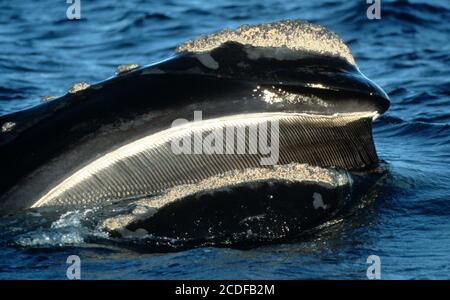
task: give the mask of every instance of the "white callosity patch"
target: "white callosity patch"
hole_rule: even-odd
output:
[[[326,203],[325,205],[322,196],[320,193],[315,192],[313,195],[313,205],[315,209],[323,208],[325,210],[327,207]]]
[[[302,21],[282,21],[278,22],[258,25],[247,25],[241,26],[234,31],[227,29],[208,35],[202,36],[194,40],[188,41],[180,45],[177,49],[178,52],[186,51],[199,53],[212,51],[227,42],[234,42],[255,47],[252,49],[247,49],[247,53],[250,59],[256,59],[260,57],[269,57],[282,60],[289,59],[293,59],[310,54],[338,57],[344,59],[351,64],[355,65],[354,59],[345,43],[334,33],[321,26]]]
[[[12,131],[16,125],[16,123],[12,122],[7,122],[2,125],[2,131],[3,133]]]
[[[69,93],[73,94],[86,89],[90,87],[90,84],[89,84],[85,82],[79,82],[81,83],[76,83],[69,89]]]
[[[116,69],[116,74],[119,75],[124,74],[140,67],[139,66],[138,64],[121,64],[123,65],[119,65]]]

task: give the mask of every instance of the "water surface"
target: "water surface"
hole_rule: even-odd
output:
[[[388,163],[389,175],[375,202],[337,223],[300,240],[262,246],[247,250],[207,247],[172,253],[143,254],[121,248],[105,247],[87,240],[84,227],[79,225],[84,212],[73,213],[50,225],[48,220],[30,216],[29,221],[13,222],[7,218],[0,220],[0,278],[47,279],[65,279],[67,255],[77,254],[82,258],[82,279],[130,278],[143,279],[293,279],[302,278],[365,279],[368,255],[380,255],[383,279],[448,278],[450,273],[450,68],[450,5],[448,1],[382,1],[382,20],[367,20],[365,1],[237,1],[199,1],[194,0],[146,1],[82,1],[82,20],[67,21],[65,1],[3,1],[0,6],[0,116],[38,104],[42,95],[63,95],[75,81],[97,82],[112,76],[117,65],[125,63],[149,64],[173,55],[176,45],[188,39],[227,27],[234,28],[245,23],[253,24],[284,19],[302,19],[321,24],[338,33],[348,44],[362,72],[386,90],[393,102],[388,113],[377,120],[374,126],[374,136],[380,157]]]

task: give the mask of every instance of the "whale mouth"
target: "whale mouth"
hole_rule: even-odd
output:
[[[77,84],[64,96],[44,103],[31,109],[0,117],[0,163],[7,177],[0,181],[0,214],[27,208],[63,211],[91,208],[96,212],[96,219],[106,216],[99,226],[114,239],[143,243],[144,247],[168,241],[189,245],[219,244],[224,245],[245,241],[269,241],[292,237],[335,218],[351,203],[359,200],[368,190],[356,194],[352,181],[355,172],[373,170],[379,163],[372,135],[372,120],[389,108],[389,99],[384,91],[360,72],[347,46],[334,34],[319,26],[303,22],[284,21],[275,23],[242,27],[234,31],[225,30],[181,45],[174,57],[159,63],[141,68],[131,65],[120,69],[116,76],[98,84]],[[173,125],[175,120],[188,118],[197,112],[204,113],[201,121]],[[196,137],[202,142],[197,148]]]
[[[267,113],[245,114],[187,123],[147,136],[128,144],[97,159],[69,176],[42,196],[32,207],[51,206],[73,206],[94,205],[123,199],[143,197],[182,185],[196,183],[221,174],[235,170],[301,163],[325,167],[338,167],[349,170],[368,169],[377,164],[378,160],[371,134],[371,120],[377,114],[373,113],[352,113],[329,115],[314,115],[294,113]]]

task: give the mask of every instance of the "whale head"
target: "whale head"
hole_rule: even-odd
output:
[[[3,170],[0,185],[0,214],[29,208],[58,207],[64,209],[132,202],[147,207],[143,216],[128,215],[107,219],[105,228],[118,234],[138,229],[157,234],[183,236],[184,232],[195,235],[195,239],[201,239],[194,227],[185,230],[186,224],[207,219],[197,227],[206,236],[210,227],[222,232],[245,229],[248,224],[255,231],[263,224],[265,229],[281,220],[300,230],[313,227],[330,219],[353,198],[352,172],[369,171],[377,167],[379,162],[372,136],[372,119],[389,108],[389,98],[383,90],[361,73],[347,45],[335,34],[320,26],[301,21],[283,21],[269,24],[241,26],[234,31],[227,29],[180,44],[174,56],[162,62],[143,67],[133,64],[120,67],[116,76],[96,84],[75,84],[67,94],[29,109],[0,117],[0,164]],[[268,141],[275,142],[276,159],[269,164],[261,164],[267,153],[259,149],[262,132],[250,129],[263,127],[268,133]],[[163,226],[175,214],[181,222]],[[174,152],[173,140],[182,141],[183,147]],[[202,113],[202,120],[190,121],[197,111]],[[175,119],[186,120],[182,125],[173,126]],[[195,145],[195,137],[200,137],[200,149]],[[228,226],[208,226],[220,222]],[[280,227],[282,237],[286,228]],[[229,148],[228,138],[234,142]]]

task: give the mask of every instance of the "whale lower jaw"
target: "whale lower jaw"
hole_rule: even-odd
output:
[[[295,163],[324,167],[338,167],[348,170],[367,169],[377,164],[378,160],[372,138],[371,127],[372,118],[376,113],[356,113],[329,115],[315,115],[296,113],[257,113],[238,115],[189,123],[164,130],[137,140],[109,153],[82,167],[43,194],[31,207],[52,206],[74,206],[101,205],[106,202],[147,197],[181,185],[196,184],[202,181],[227,172]],[[196,136],[199,140],[201,151],[199,151]]]
[[[270,240],[294,234],[313,227],[330,219],[350,200],[352,180],[347,171],[330,168],[322,168],[296,163],[287,165],[264,168],[255,168],[229,172],[206,179],[196,184],[179,186],[156,196],[131,202],[125,205],[133,208],[130,210],[122,209],[120,213],[103,221],[100,228],[111,233],[112,237],[145,239],[145,237],[162,237],[193,242],[219,240],[223,241],[229,238],[240,238],[242,234],[247,238],[255,237]]]

